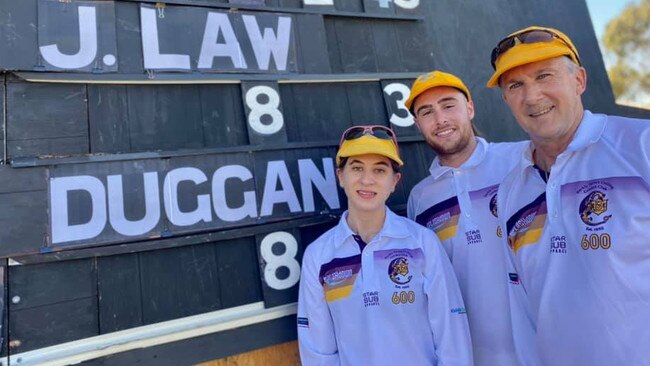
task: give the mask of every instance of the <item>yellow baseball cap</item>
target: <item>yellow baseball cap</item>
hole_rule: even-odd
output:
[[[399,166],[403,166],[404,164],[399,155],[397,146],[393,139],[388,139],[378,138],[368,134],[364,134],[363,136],[350,140],[343,140],[336,155],[336,162],[337,166],[340,166],[342,158],[368,154],[376,154],[384,156],[396,162]]]
[[[561,56],[567,56],[578,65],[581,65],[577,50],[571,40],[563,33],[556,29],[552,28],[536,26],[532,26],[513,33],[498,43],[497,47],[492,51],[492,62],[495,69],[494,73],[487,83],[488,88],[497,86],[501,75],[514,68],[522,65]],[[529,37],[528,43],[525,38],[521,38],[525,35],[536,34],[541,34],[534,31],[540,31],[548,34],[548,39],[536,37]]]
[[[452,74],[439,71],[433,71],[419,76],[412,85],[409,97],[404,103],[408,110],[412,112],[412,107],[415,99],[424,92],[435,87],[446,86],[455,88],[464,93],[469,102],[472,99],[468,89],[460,78]]]

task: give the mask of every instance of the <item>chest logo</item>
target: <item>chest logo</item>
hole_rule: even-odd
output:
[[[392,260],[389,265],[388,269],[388,273],[392,281],[397,284],[402,285],[406,284],[410,282],[413,276],[409,274],[409,267],[408,258],[400,256]]]
[[[579,208],[581,220],[586,224],[590,226],[597,226],[606,223],[611,218],[612,214],[603,216],[603,214],[607,212],[608,208],[608,199],[606,198],[606,194],[600,191],[593,191],[586,196],[582,201]]]
[[[497,194],[494,194],[490,200],[489,205],[490,211],[494,217],[498,217],[497,202]]]

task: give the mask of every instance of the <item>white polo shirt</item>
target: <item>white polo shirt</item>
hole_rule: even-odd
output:
[[[441,165],[437,157],[429,168],[431,174],[414,187],[410,194],[407,207],[408,217],[436,232],[448,254],[457,276],[467,310],[472,339],[475,365],[496,366],[520,365],[514,348],[509,307],[508,288],[509,279],[505,264],[502,235],[498,225],[496,206],[496,197],[498,186],[507,173],[516,165],[529,142],[505,143],[487,143],[484,139],[476,137],[477,145],[469,159],[458,168]]]
[[[521,284],[526,291],[531,318],[537,330],[535,344],[544,365],[650,365],[650,121],[595,114],[585,111],[584,117],[567,149],[557,157],[546,184],[533,167],[532,150],[528,150],[517,167],[500,186],[498,198],[500,217],[508,235],[510,260],[518,270]]]
[[[464,305],[453,270],[437,238],[428,230],[403,217],[397,216],[387,208],[386,218],[383,228],[362,250],[346,222],[347,212],[343,214],[339,223],[308,246],[303,257],[298,306],[298,337],[302,365],[388,365],[472,365],[471,343]]]

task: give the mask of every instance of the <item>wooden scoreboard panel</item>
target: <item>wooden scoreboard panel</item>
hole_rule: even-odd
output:
[[[3,5],[36,17],[37,31],[24,32],[29,44],[8,43],[1,47],[15,56],[3,60],[3,68],[17,71],[5,74],[3,109],[7,113],[5,163],[0,174],[9,182],[3,195],[10,230],[2,230],[0,255],[9,259],[6,311],[12,321],[4,323],[3,353],[29,359],[48,346],[78,343],[115,332],[138,332],[148,325],[247,307],[258,303],[269,310],[295,303],[304,247],[333,225],[345,207],[345,199],[336,182],[333,158],[341,131],[356,123],[390,124],[405,139],[403,150],[417,150],[421,140],[403,104],[417,70],[406,70],[387,45],[400,46],[395,21],[419,26],[418,16],[399,14],[399,6],[389,1],[200,2],[190,1],[163,4],[129,1],[81,1],[68,3],[40,0],[17,5],[6,1]],[[274,334],[295,334],[292,320],[262,322]],[[407,188],[401,187],[389,203],[403,211]],[[221,349],[244,349],[253,345],[240,340]],[[412,172],[419,177],[425,174],[426,164],[413,164]],[[203,359],[216,358],[224,350],[203,353]],[[269,337],[262,345],[288,339]],[[401,1],[412,6],[418,1]]]

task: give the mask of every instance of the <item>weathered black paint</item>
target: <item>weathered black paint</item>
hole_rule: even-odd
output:
[[[19,80],[13,79],[7,82],[6,104],[7,108],[7,148],[9,157],[88,154],[89,150],[88,137],[88,115],[86,97],[86,85],[62,85],[25,83]]]
[[[93,366],[150,365],[173,366],[194,364],[266,347],[271,344],[279,344],[296,339],[296,316],[290,316],[270,321],[189,339],[184,341],[133,350],[112,355],[81,363],[83,365]]]
[[[143,325],[143,311],[141,303],[142,286],[138,255],[115,255],[98,258],[97,263],[97,281],[99,300],[98,304],[99,322],[99,333],[103,334],[139,326]]]
[[[96,258],[27,266],[9,266],[8,288],[9,306],[9,333],[10,341],[17,341],[10,351],[17,353],[50,345],[53,339],[63,342],[96,335],[98,334],[96,270]]]

